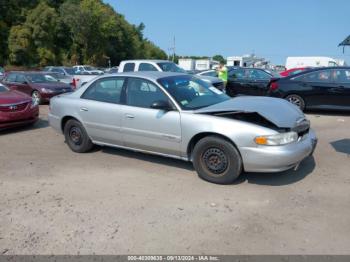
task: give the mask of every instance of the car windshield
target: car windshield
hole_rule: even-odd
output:
[[[72,68],[67,68],[67,67],[63,69],[70,75],[74,75],[75,74],[75,70]]]
[[[9,90],[4,86],[0,84],[0,93],[3,92],[5,92]]]
[[[174,76],[162,78],[158,80],[158,83],[162,85],[177,102],[183,110],[193,110],[213,105],[231,99],[227,95],[222,92],[209,84],[201,80],[194,76],[188,75],[182,75],[180,76]]]
[[[89,71],[96,70],[94,67],[88,66],[84,66],[85,70]]]
[[[35,83],[44,83],[53,82],[57,82],[58,80],[51,76],[46,74],[27,74],[26,77],[30,82]]]
[[[64,75],[59,73],[46,73],[48,74],[44,76],[50,81],[58,81],[59,79],[63,79],[68,78]]]
[[[161,62],[156,64],[161,68],[163,72],[174,72],[181,73],[185,73],[187,72],[183,69],[179,67],[174,63],[170,62]]]

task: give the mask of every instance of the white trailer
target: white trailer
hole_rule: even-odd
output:
[[[195,61],[194,59],[190,59],[182,58],[178,60],[178,63],[179,67],[183,68],[185,70],[195,70]]]
[[[339,61],[330,57],[325,57],[319,56],[321,57],[313,57],[309,56],[311,57],[287,57],[286,64],[286,69],[298,68],[303,67],[321,67],[338,66]]]

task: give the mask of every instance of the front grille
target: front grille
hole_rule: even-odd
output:
[[[291,130],[294,131],[299,135],[297,136],[301,137],[308,133],[310,129],[310,121],[306,119],[302,119],[302,120],[297,122],[296,126]]]
[[[0,106],[0,112],[16,112],[25,110],[29,102],[25,102],[27,103],[16,104],[4,105]]]

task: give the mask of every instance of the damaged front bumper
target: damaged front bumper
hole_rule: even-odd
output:
[[[299,165],[299,163],[307,157],[313,154],[317,144],[317,139],[314,131],[310,129],[310,131],[306,134],[297,142],[286,145],[278,146],[268,146],[246,147],[241,147],[240,150],[243,161],[244,167],[245,172],[279,172],[287,170],[295,167]]]

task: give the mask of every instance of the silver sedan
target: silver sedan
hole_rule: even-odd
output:
[[[49,122],[52,127],[63,134],[69,147],[75,152],[83,153],[88,151],[95,145],[118,147],[190,161],[191,161],[200,177],[208,181],[221,184],[231,183],[243,172],[278,172],[298,166],[302,160],[312,154],[317,142],[315,134],[310,128],[310,123],[297,107],[282,99],[263,97],[243,97],[231,98],[209,84],[194,76],[178,73],[150,72],[139,72],[107,75],[95,79],[73,93],[60,95],[50,100]]]

